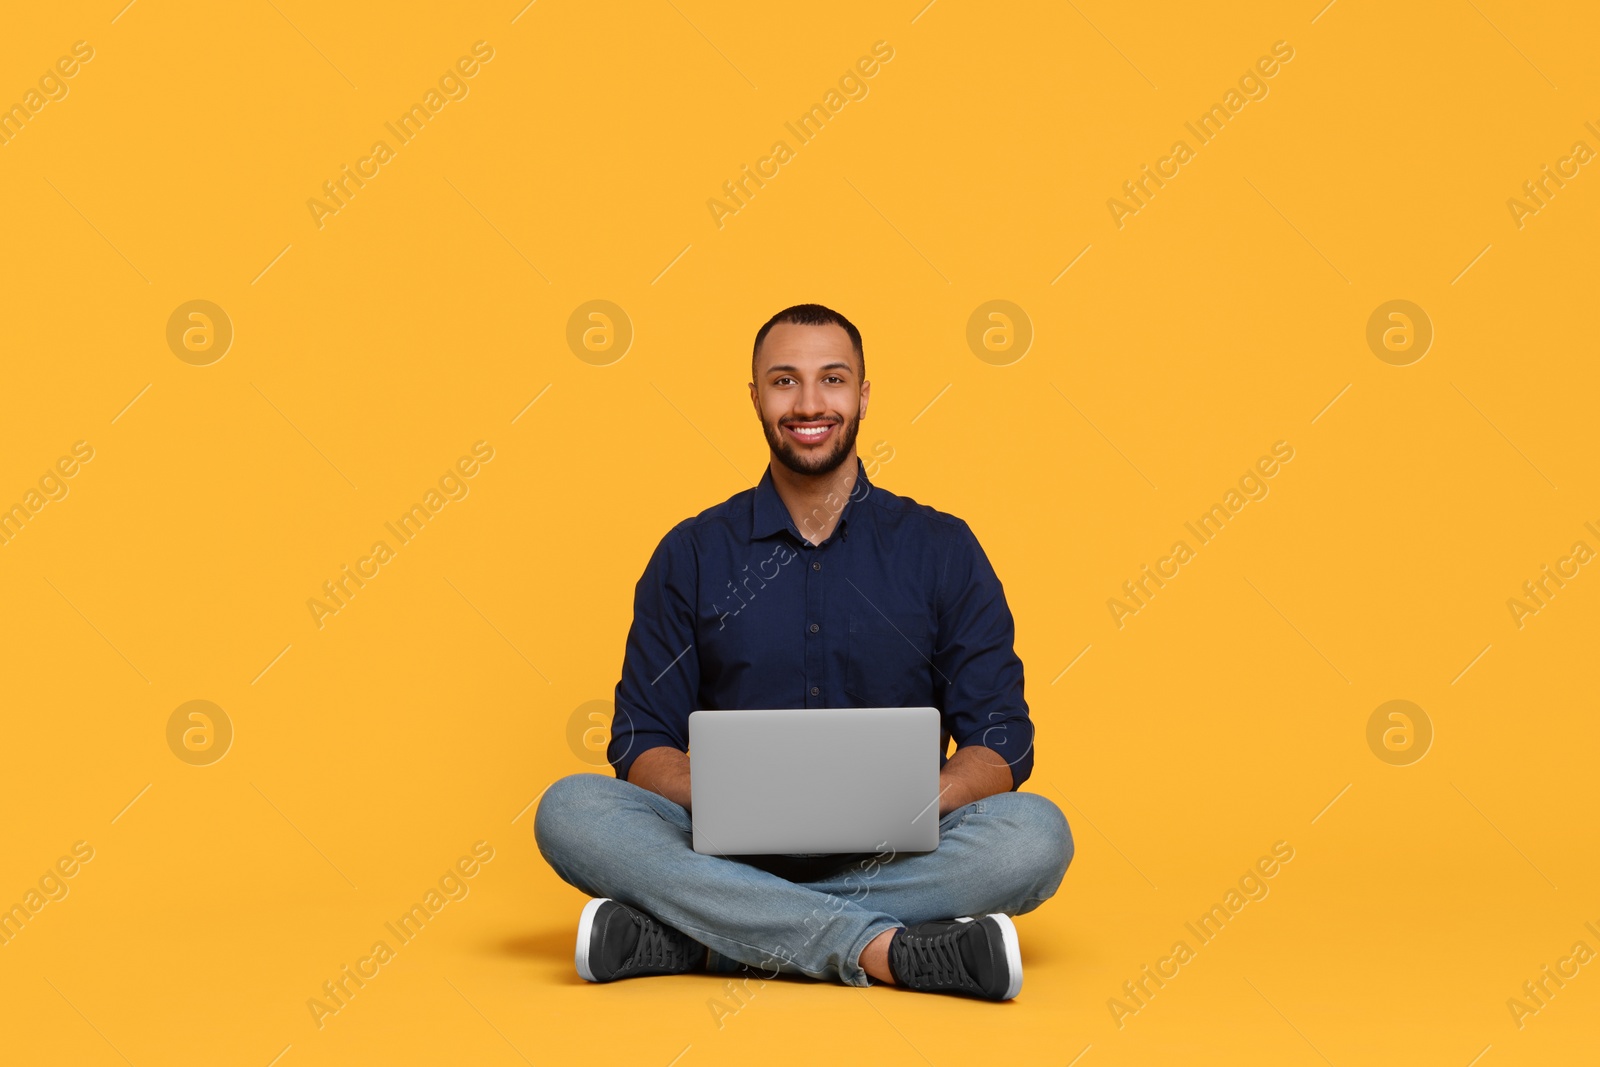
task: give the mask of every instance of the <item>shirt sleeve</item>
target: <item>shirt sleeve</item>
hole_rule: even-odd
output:
[[[615,709],[607,758],[619,779],[626,780],[634,759],[651,748],[666,746],[688,751],[688,715],[694,710],[700,683],[698,650],[694,647],[698,568],[691,541],[679,525],[660,541],[635,588],[633,619],[627,637],[621,677],[615,691]]]
[[[960,748],[977,743],[996,752],[1010,765],[1014,791],[1030,776],[1033,763],[1033,729],[1024,695],[1023,665],[1014,650],[1014,622],[999,579],[967,523],[961,522],[943,564],[938,591],[938,631],[934,657],[936,690],[942,690],[941,708],[945,723]]]

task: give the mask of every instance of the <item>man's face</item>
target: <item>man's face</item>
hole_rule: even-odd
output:
[[[860,377],[860,366],[847,333],[840,326],[779,323],[765,337],[756,358],[756,379],[751,385],[751,394],[772,454],[786,467],[798,474],[814,476],[829,474],[853,455],[859,424],[866,411],[870,385]]]

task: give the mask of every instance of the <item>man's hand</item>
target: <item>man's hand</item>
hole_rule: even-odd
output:
[[[1010,791],[1013,784],[1011,768],[998,753],[981,745],[968,745],[957,750],[940,771],[939,782],[941,791],[939,809],[941,817],[958,808],[988,796]],[[687,760],[685,756],[685,781],[687,781]]]
[[[939,810],[941,818],[952,810],[988,796],[1010,791],[1013,782],[1009,765],[994,751],[980,745],[970,745],[959,749],[946,763],[939,776],[940,792]],[[691,806],[691,776],[689,755],[673,748],[665,746],[651,749],[636,758],[629,771],[627,781],[658,794],[688,810]]]
[[[690,760],[687,754],[674,748],[664,746],[650,749],[638,756],[630,767],[627,781],[658,794],[689,811],[691,804]]]

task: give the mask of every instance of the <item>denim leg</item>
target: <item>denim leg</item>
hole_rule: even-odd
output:
[[[679,805],[638,786],[603,774],[575,774],[554,782],[543,795],[534,822],[539,851],[561,878],[591,896],[612,898],[646,912],[725,957],[768,971],[783,970],[864,987],[869,980],[857,963],[861,950],[877,935],[902,923],[893,915],[774,875],[738,860],[693,852],[690,815]]]
[[[895,917],[900,925],[997,912],[1014,915],[1030,912],[1056,892],[1075,851],[1067,820],[1053,802],[1037,794],[1009,792],[987,797],[949,812],[940,822],[940,845],[934,852],[872,855],[847,865],[819,880],[807,883],[807,887]]]

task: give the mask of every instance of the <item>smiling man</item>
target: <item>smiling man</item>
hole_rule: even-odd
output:
[[[870,396],[860,332],[847,318],[821,305],[801,304],[777,313],[755,335],[749,391],[772,456],[760,484],[675,526],[660,542],[636,588],[608,755],[616,777],[577,773],[546,790],[534,821],[540,852],[563,879],[593,897],[581,914],[574,962],[588,981],[695,971],[796,973],[861,986],[873,979],[911,989],[1010,1000],[1022,986],[1014,915],[1031,911],[1057,891],[1074,850],[1066,819],[1049,799],[1016,791],[1032,771],[1033,739],[1011,616],[1001,584],[970,528],[960,519],[871,485],[855,444]],[[957,751],[941,759],[939,848],[927,853],[734,858],[693,852],[687,719],[694,709],[936,707]]]

